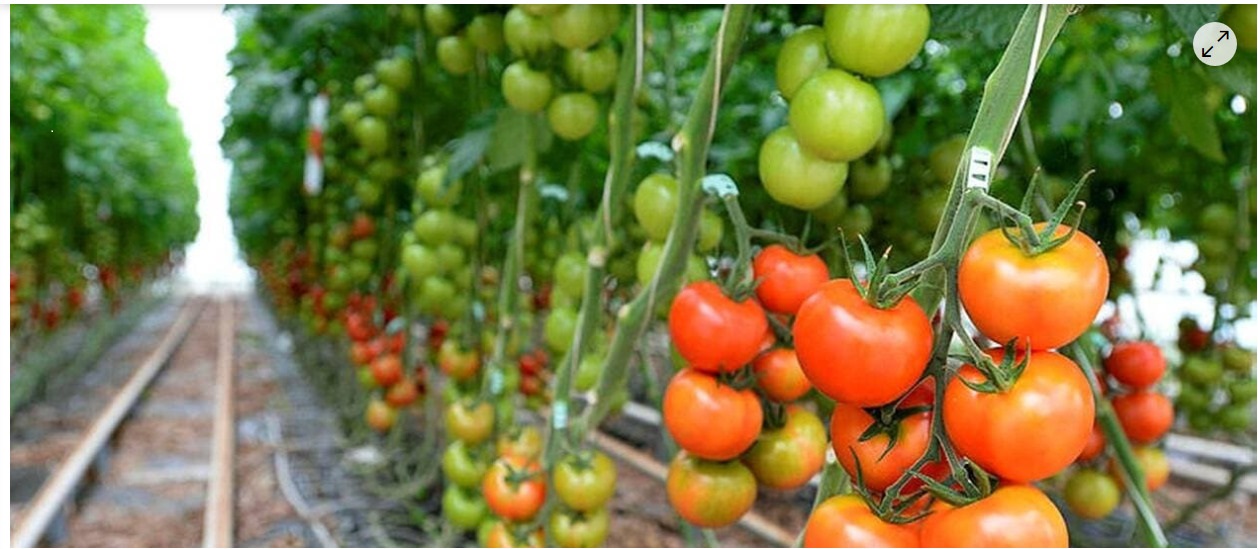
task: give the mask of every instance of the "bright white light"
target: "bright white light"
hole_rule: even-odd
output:
[[[1234,114],[1244,114],[1247,110],[1247,102],[1245,97],[1239,94],[1232,97],[1230,104],[1230,108]]]
[[[231,172],[230,164],[223,157],[218,142],[223,132],[223,120],[227,113],[227,97],[233,85],[228,75],[229,67],[227,56],[235,41],[234,24],[223,12],[223,6],[162,5],[144,7],[149,21],[146,33],[146,43],[160,62],[169,82],[168,100],[178,111],[188,140],[199,192],[198,212],[201,222],[199,234],[187,250],[182,276],[192,290],[202,292],[215,289],[246,290],[253,274],[241,261],[227,211],[228,184]]]
[[[1111,119],[1115,119],[1120,118],[1123,114],[1123,108],[1121,103],[1115,101],[1110,104],[1108,108],[1108,113]]]

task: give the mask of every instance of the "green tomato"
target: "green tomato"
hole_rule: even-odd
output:
[[[454,309],[448,307],[450,303],[454,299],[457,291],[453,283],[441,277],[434,276],[423,280],[420,284],[416,303],[422,312],[434,316],[443,316]]]
[[[929,167],[937,183],[941,185],[950,185],[961,162],[965,147],[967,135],[955,135],[934,147],[929,154]]]
[[[481,522],[488,515],[488,509],[482,497],[475,490],[466,490],[457,486],[448,486],[445,491],[442,500],[442,514],[451,525],[463,531],[471,531],[477,529]]]
[[[360,386],[367,391],[371,391],[379,388],[379,383],[369,367],[356,367],[356,378]]]
[[[458,200],[462,192],[462,179],[451,181],[447,187],[443,185],[447,172],[446,166],[442,164],[424,169],[417,178],[416,185],[419,196],[428,207],[443,208],[454,205]]]
[[[554,269],[554,275],[556,290],[560,290],[568,295],[575,297],[581,297],[584,293],[587,262],[579,253],[569,252],[560,256],[556,261]]]
[[[1182,410],[1189,412],[1207,409],[1211,402],[1211,395],[1208,389],[1197,386],[1189,383],[1186,383],[1181,386],[1180,392],[1176,399],[1176,407]]]
[[[789,125],[800,145],[819,158],[833,162],[846,162],[861,157],[874,147],[883,131],[885,115],[881,98],[873,86],[842,70],[828,69],[817,74],[802,85],[791,102],[788,117]]]
[[[1090,469],[1082,469],[1071,475],[1067,482],[1064,493],[1066,502],[1071,511],[1083,518],[1095,520],[1108,516],[1118,505],[1121,499],[1122,492],[1117,482],[1109,475],[1099,471]]]
[[[1254,414],[1249,404],[1242,404],[1234,403],[1226,406],[1221,409],[1218,415],[1218,423],[1225,430],[1231,432],[1253,432],[1252,426],[1254,421]]]
[[[817,220],[831,228],[840,224],[842,220],[843,215],[846,211],[848,203],[845,193],[839,192],[826,204],[810,212]]]
[[[363,150],[370,155],[380,155],[387,151],[389,144],[389,132],[387,126],[380,119],[373,116],[364,116],[357,121],[354,127],[354,134]]]
[[[916,205],[916,213],[919,226],[922,231],[928,233],[933,233],[941,221],[948,202],[949,190],[940,188],[927,191]]]
[[[364,74],[356,78],[353,85],[355,94],[362,96],[375,87],[378,81],[374,74]]]
[[[361,102],[355,101],[351,101],[344,104],[341,108],[338,114],[342,123],[348,127],[354,127],[359,119],[363,117],[366,113],[365,108]]]
[[[571,345],[578,318],[576,310],[569,308],[555,308],[549,313],[544,326],[544,339],[548,348],[557,355],[567,352]]]
[[[397,93],[391,88],[384,85],[380,85],[367,92],[363,98],[363,103],[367,112],[371,114],[385,119],[390,118],[396,115],[399,109],[399,99]]]
[[[892,177],[892,168],[889,159],[885,156],[878,156],[872,163],[864,160],[858,160],[851,164],[850,180],[850,188],[853,195],[858,198],[872,198],[880,195],[889,188]]]
[[[596,451],[582,454],[570,454],[562,458],[554,468],[553,477],[553,485],[555,493],[566,506],[575,511],[590,512],[604,507],[614,494],[617,475],[615,465],[605,454]]]
[[[670,174],[656,173],[648,176],[642,180],[634,194],[633,207],[636,219],[650,239],[662,242],[666,239],[671,228],[678,205],[678,183]]]
[[[806,25],[795,31],[783,44],[776,59],[775,78],[778,89],[786,99],[790,100],[804,83],[813,76],[829,66],[826,48],[826,36],[824,30],[816,26]]]
[[[455,222],[455,241],[461,245],[469,248],[474,247],[478,239],[479,230],[474,220],[459,217]]]
[[[438,4],[429,4],[424,6],[423,13],[424,22],[429,32],[439,37],[443,37],[449,35],[454,29],[458,23],[456,16],[449,6]]]
[[[518,6],[508,11],[503,23],[503,31],[506,44],[511,53],[517,57],[532,58],[540,55],[553,46],[549,23],[544,19],[530,14]]]
[[[356,259],[348,263],[349,272],[351,279],[357,284],[361,284],[369,281],[374,273],[373,265],[369,262],[364,260]]]
[[[432,246],[436,246],[450,241],[455,230],[452,220],[453,214],[445,210],[439,210],[433,209],[420,214],[413,224],[413,229],[416,236],[421,243]]]
[[[353,258],[368,261],[375,259],[378,249],[378,245],[376,241],[371,239],[357,240],[351,244],[350,253]]]
[[[496,53],[502,49],[505,45],[503,33],[503,17],[496,13],[486,13],[474,17],[467,27],[466,32],[467,38],[478,51],[490,54]]]
[[[457,273],[466,266],[466,254],[464,250],[458,246],[450,243],[445,243],[438,246],[436,250],[436,256],[443,272],[450,273]]]
[[[443,454],[442,463],[442,470],[448,480],[455,485],[464,488],[473,489],[479,487],[483,477],[489,466],[488,462],[482,459],[477,459],[468,446],[463,441],[454,440],[447,448]]]
[[[532,69],[526,61],[521,60],[513,63],[504,70],[502,78],[502,90],[508,104],[519,111],[527,113],[536,113],[542,111],[550,101],[554,89],[549,75],[545,72]]]
[[[1232,404],[1246,404],[1253,401],[1258,393],[1258,385],[1256,385],[1254,378],[1250,377],[1231,380],[1227,385],[1227,389],[1230,400]]]
[[[926,6],[909,4],[899,5],[880,4],[858,5],[827,5],[824,20],[827,48],[831,56],[840,67],[866,76],[879,77],[890,75],[904,68],[921,50],[929,33],[930,25],[930,13]]]
[[[1237,215],[1235,209],[1227,204],[1219,202],[1207,205],[1200,213],[1199,224],[1206,233],[1224,237],[1234,235],[1237,229]]]
[[[1223,348],[1222,354],[1223,364],[1227,370],[1244,374],[1253,371],[1255,357],[1254,352],[1234,345],[1230,345]]]
[[[371,209],[376,207],[381,200],[382,190],[381,186],[374,181],[365,178],[358,180],[354,187],[354,194],[364,208]]]
[[[375,74],[380,82],[395,90],[406,90],[410,85],[413,78],[411,61],[407,58],[403,57],[394,57],[387,59],[383,59],[377,62],[374,69]]]
[[[417,283],[437,274],[440,270],[437,256],[432,249],[423,245],[416,243],[403,248],[401,260],[408,276],[411,280]]]
[[[697,246],[698,252],[705,253],[715,249],[720,242],[723,235],[723,222],[721,217],[709,210],[703,210],[701,216]]]
[[[475,65],[475,51],[470,41],[459,35],[444,36],[438,40],[436,49],[438,62],[442,68],[452,75],[459,76],[465,75],[471,72]]]
[[[1218,362],[1197,356],[1192,356],[1187,359],[1181,368],[1180,377],[1186,381],[1203,386],[1212,386],[1222,379],[1223,372],[1222,365]]]
[[[846,209],[840,221],[839,225],[843,230],[847,238],[855,239],[857,235],[867,234],[872,227],[873,223],[872,213],[864,204],[857,204]]]
[[[663,256],[664,244],[648,240],[644,245],[638,256],[635,272],[638,282],[643,285],[648,284],[658,269]],[[708,278],[708,269],[703,259],[692,254],[688,259],[685,275],[685,282],[687,283],[705,280]]]
[[[1232,249],[1228,241],[1221,237],[1207,234],[1198,237],[1196,243],[1201,259],[1206,262],[1215,263],[1224,261]]]
[[[848,176],[848,164],[844,162],[833,162],[821,159],[800,145],[790,127],[782,127],[770,134],[762,144],[759,153],[759,176],[766,190],[775,201],[799,209],[810,210],[822,207],[839,194]]]
[[[578,513],[565,510],[556,510],[550,517],[548,533],[555,541],[558,547],[569,548],[583,548],[604,547],[608,533],[610,522],[608,511],[604,506],[590,512]]]
[[[567,77],[586,91],[592,93],[601,93],[610,89],[615,83],[617,75],[619,57],[611,43],[605,43],[597,47],[589,50],[571,49],[565,51],[564,67]]]
[[[619,6],[611,4],[570,4],[563,6],[549,17],[550,33],[556,43],[565,48],[572,49],[585,49],[594,45],[614,31],[619,19]]]
[[[1208,410],[1196,410],[1188,412],[1188,423],[1192,430],[1200,434],[1209,434],[1216,430],[1218,426],[1216,420],[1215,414]]]
[[[598,123],[599,115],[599,107],[597,102],[589,93],[578,92],[561,94],[553,99],[547,110],[547,119],[553,132],[561,138],[570,141],[579,140],[590,134]]]
[[[582,392],[593,390],[598,383],[601,373],[605,357],[601,355],[587,352],[579,363],[574,382],[576,390]]]

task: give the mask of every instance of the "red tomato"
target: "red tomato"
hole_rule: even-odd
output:
[[[982,383],[985,377],[975,368],[967,363],[948,385],[944,394],[943,415],[946,431],[958,451],[973,460],[985,470],[1001,478],[1017,482],[1030,482],[1053,476],[1076,459],[1086,444],[1095,418],[1094,403],[1087,380],[1076,364],[1064,356],[1048,351],[1034,351],[1022,375],[1013,386],[1004,392],[982,393],[969,388],[961,381],[960,376],[974,383]],[[986,352],[998,366],[1005,355],[1003,349],[994,349]]]
[[[404,374],[404,370],[401,360],[397,355],[390,354],[386,354],[376,358],[370,365],[371,371],[376,380],[381,386],[388,387],[400,381]]]
[[[400,382],[394,384],[387,389],[385,396],[385,400],[389,406],[396,408],[401,408],[409,405],[419,398],[419,386],[416,380],[404,379]]]
[[[1138,444],[1147,444],[1157,441],[1169,430],[1174,420],[1174,408],[1169,398],[1159,393],[1147,391],[1138,391],[1130,394],[1119,395],[1112,400],[1113,409],[1125,433],[1132,442]]]
[[[999,228],[981,236],[973,243],[960,262],[958,274],[959,298],[974,323],[985,336],[1002,345],[1018,337],[1020,344],[1038,350],[1060,347],[1074,340],[1091,325],[1105,300],[1109,285],[1109,272],[1105,257],[1094,241],[1082,232],[1077,232],[1064,244],[1050,251],[1031,257],[1024,254],[1018,246],[1007,239]],[[1062,225],[1055,233],[1058,237],[1065,235],[1070,229]]]
[[[816,507],[809,518],[804,530],[803,547],[896,547],[905,548],[920,547],[918,532],[911,526],[889,523],[877,516],[859,496],[850,494],[831,497]]]
[[[803,302],[829,280],[828,268],[818,255],[796,255],[783,246],[775,244],[767,247],[757,254],[752,263],[754,277],[761,282],[756,288],[756,294],[766,309],[775,313],[788,314],[795,314]]]
[[[759,399],[752,390],[738,390],[720,383],[716,377],[691,368],[686,368],[678,372],[670,382],[663,397],[663,418],[665,426],[681,448],[698,457],[714,460],[727,460],[735,458],[751,447],[760,433],[763,415]]]
[[[1105,360],[1105,367],[1109,374],[1122,383],[1136,389],[1142,389],[1154,385],[1161,377],[1166,369],[1166,361],[1158,345],[1145,341],[1120,343],[1114,346],[1110,354]]]
[[[735,302],[725,295],[717,284],[709,281],[688,284],[676,297],[671,306],[668,319],[670,335],[680,354],[693,367],[706,372],[733,371],[751,362],[758,353],[768,327],[767,319],[761,306],[753,299]]]
[[[931,412],[922,412],[913,414],[900,420],[891,437],[883,432],[866,440],[859,440],[864,432],[874,424],[874,418],[862,408],[838,402],[831,418],[830,430],[832,442],[837,459],[852,478],[856,478],[858,464],[864,484],[872,490],[881,491],[895,483],[925,452],[930,440]]]
[[[1083,449],[1079,455],[1076,461],[1087,461],[1093,459],[1102,453],[1106,445],[1106,441],[1104,433],[1099,424],[1094,421],[1092,430]]]
[[[864,407],[880,406],[892,402],[911,388],[920,378],[930,359],[933,335],[929,319],[911,297],[906,297],[889,309],[879,309],[865,302],[849,279],[839,279],[827,283],[800,307],[792,329],[798,357],[805,374],[818,390],[837,401]]]
[[[544,504],[546,488],[540,466],[536,461],[527,460],[519,456],[506,456],[498,459],[490,467],[482,480],[482,491],[488,506],[498,516],[510,521],[526,521],[532,519]],[[528,478],[512,478],[518,476],[528,476]]]
[[[769,399],[782,403],[788,403],[796,400],[805,395],[812,387],[801,367],[795,352],[791,349],[779,348],[770,351],[758,357],[753,363],[753,369],[760,387]]]
[[[999,488],[986,498],[962,507],[952,507],[942,502],[936,503],[931,514],[924,519],[921,531],[921,547],[1067,547],[1069,539],[1065,521],[1053,503],[1043,492],[1029,485],[1009,485]]]

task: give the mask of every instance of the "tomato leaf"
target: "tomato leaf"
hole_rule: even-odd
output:
[[[1252,100],[1258,96],[1256,89],[1256,82],[1258,82],[1258,61],[1254,53],[1239,51],[1233,60],[1219,67],[1212,67],[1206,70],[1206,74],[1227,91],[1243,95]]]
[[[1179,28],[1190,43],[1198,29],[1205,24],[1216,20],[1219,13],[1219,6],[1215,4],[1170,4],[1165,6],[1170,18]]]
[[[1025,11],[1025,6],[1017,5],[931,5],[931,37],[937,39],[945,38],[970,39],[977,37],[988,47],[995,47],[1003,44],[1009,40]]]
[[[1208,159],[1218,162],[1225,161],[1213,107],[1210,106],[1209,94],[1203,93],[1209,85],[1195,70],[1175,70],[1166,63],[1155,66],[1152,76],[1153,87],[1160,101],[1169,107],[1171,125],[1187,143],[1187,145]]]

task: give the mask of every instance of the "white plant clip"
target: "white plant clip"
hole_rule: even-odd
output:
[[[967,174],[967,188],[980,188],[986,191],[990,185],[990,180],[992,164],[992,154],[990,150],[982,147],[974,147],[970,149],[969,163]]]

